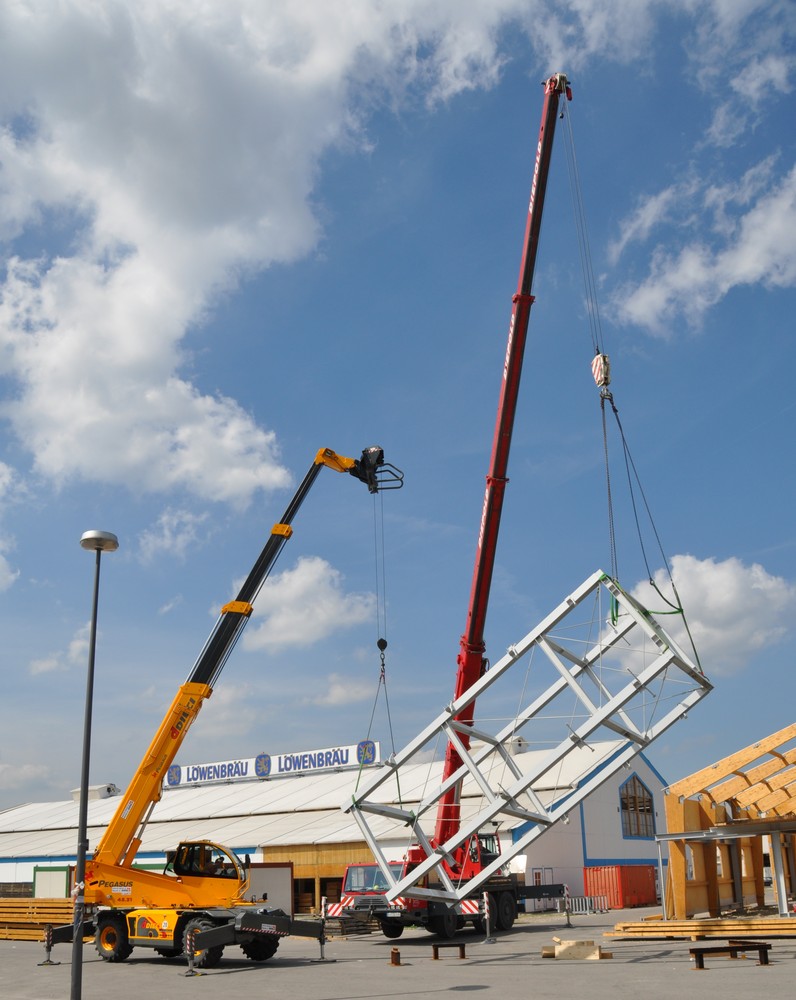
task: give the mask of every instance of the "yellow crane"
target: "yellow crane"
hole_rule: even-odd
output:
[[[273,526],[270,536],[234,601],[226,603],[187,679],[178,690],[85,870],[85,931],[94,926],[98,955],[110,962],[124,961],[136,945],[153,948],[168,958],[182,954],[189,932],[204,933],[196,964],[216,965],[226,943],[237,943],[253,961],[265,961],[275,953],[281,936],[302,931],[284,912],[246,900],[248,875],[245,863],[229,848],[204,840],[182,842],[169,854],[163,873],[133,867],[146,825],[162,793],[163,781],[187,733],[212,690],[253,609],[253,603],[283,547],[292,534],[292,521],[322,468],[348,473],[366,484],[371,493],[403,486],[403,473],[385,460],[381,447],[366,448],[359,459],[346,458],[327,448],[319,451],[281,519]],[[319,934],[319,924],[310,928],[311,937]],[[65,927],[57,939],[67,937]]]

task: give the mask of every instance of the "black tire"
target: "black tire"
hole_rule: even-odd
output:
[[[194,966],[201,968],[212,968],[218,965],[221,959],[224,949],[223,944],[194,952]],[[197,932],[209,929],[214,926],[213,922],[206,918],[195,918],[186,923],[183,939],[184,943],[183,954],[188,958],[189,935],[193,932]]]
[[[403,934],[404,926],[400,922],[388,920],[382,920],[380,923],[381,929],[386,938],[393,939],[397,939]]]
[[[98,954],[104,961],[113,962],[121,962],[127,959],[132,952],[133,948],[129,941],[125,917],[121,913],[101,913],[98,919],[95,935],[95,947]]]
[[[457,929],[457,917],[456,913],[452,911],[447,912],[436,916],[430,919],[430,928],[436,936],[442,939],[449,940],[454,937]]]
[[[181,953],[181,949],[177,948],[156,948],[156,953],[166,959],[173,959],[179,957]]]
[[[249,959],[255,962],[264,962],[271,958],[276,952],[279,946],[279,938],[272,935],[266,935],[242,943],[240,947],[245,956]]]
[[[511,892],[502,892],[497,897],[497,901],[495,921],[496,928],[501,931],[507,931],[511,930],[517,916],[516,902]]]

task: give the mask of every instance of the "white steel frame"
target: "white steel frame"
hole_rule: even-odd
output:
[[[683,716],[713,689],[708,679],[644,608],[603,571],[597,571],[519,642],[400,752],[396,754],[340,808],[353,816],[389,884],[386,898],[409,897],[459,903],[504,866]],[[554,668],[554,681],[494,735],[474,717],[472,726],[455,722],[458,715],[497,683],[535,647]],[[440,735],[455,745],[463,763],[455,773],[411,810],[373,799],[374,791],[396,777],[400,768]],[[453,884],[441,860],[476,832],[507,820],[522,823],[517,839],[473,879]],[[470,776],[483,792],[479,810],[462,821],[457,834],[434,850],[420,823],[446,791]],[[524,729],[548,714],[555,700],[568,695],[576,698],[579,712],[575,728],[558,715],[557,741],[529,771],[520,771],[508,747]],[[368,814],[404,822],[428,856],[410,874],[397,881],[367,820]],[[547,787],[552,772],[578,747],[587,747],[602,736],[615,742],[616,749],[606,761],[604,755],[573,784],[540,795],[533,789]],[[570,640],[569,624],[588,598],[611,603],[612,614],[601,614],[597,637],[583,653]],[[426,888],[416,884],[431,871],[442,888]],[[496,760],[502,777],[496,782],[491,777]],[[460,735],[468,734],[473,746],[465,748]]]

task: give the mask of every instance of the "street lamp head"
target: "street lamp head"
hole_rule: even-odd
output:
[[[112,552],[119,548],[119,544],[117,536],[113,533],[100,530],[92,530],[83,533],[80,540],[81,545],[84,549],[92,551]]]

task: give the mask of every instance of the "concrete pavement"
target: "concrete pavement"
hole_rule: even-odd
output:
[[[259,997],[278,997],[293,1000],[364,1000],[405,996],[417,1000],[437,1000],[445,994],[472,992],[481,997],[501,997],[507,1000],[568,1000],[581,997],[590,1000],[661,1000],[688,995],[689,1000],[748,1000],[756,995],[790,996],[796,967],[796,939],[771,939],[770,966],[758,966],[755,953],[738,960],[707,956],[705,971],[696,971],[688,953],[690,941],[618,940],[602,936],[621,920],[639,920],[647,911],[632,910],[573,917],[569,929],[560,915],[522,915],[511,933],[497,936],[493,944],[468,929],[456,938],[465,943],[466,958],[457,958],[457,949],[444,949],[439,960],[432,960],[433,937],[416,929],[393,941],[376,934],[328,941],[323,962],[316,941],[294,938],[283,940],[275,957],[261,966],[245,959],[237,947],[228,949],[219,967],[189,978],[183,960],[166,960],[144,949],[136,949],[126,962],[116,965],[101,962],[90,943],[84,949],[83,1000],[148,1000],[222,997],[226,1000],[252,1000]],[[71,945],[56,945],[51,958],[59,965],[41,966],[45,954],[42,945],[24,942],[0,941],[0,997],[6,1000],[65,1000],[71,993]],[[560,961],[540,957],[543,948],[554,938],[592,940],[613,953],[613,959]],[[398,948],[400,965],[391,964],[392,950]]]

